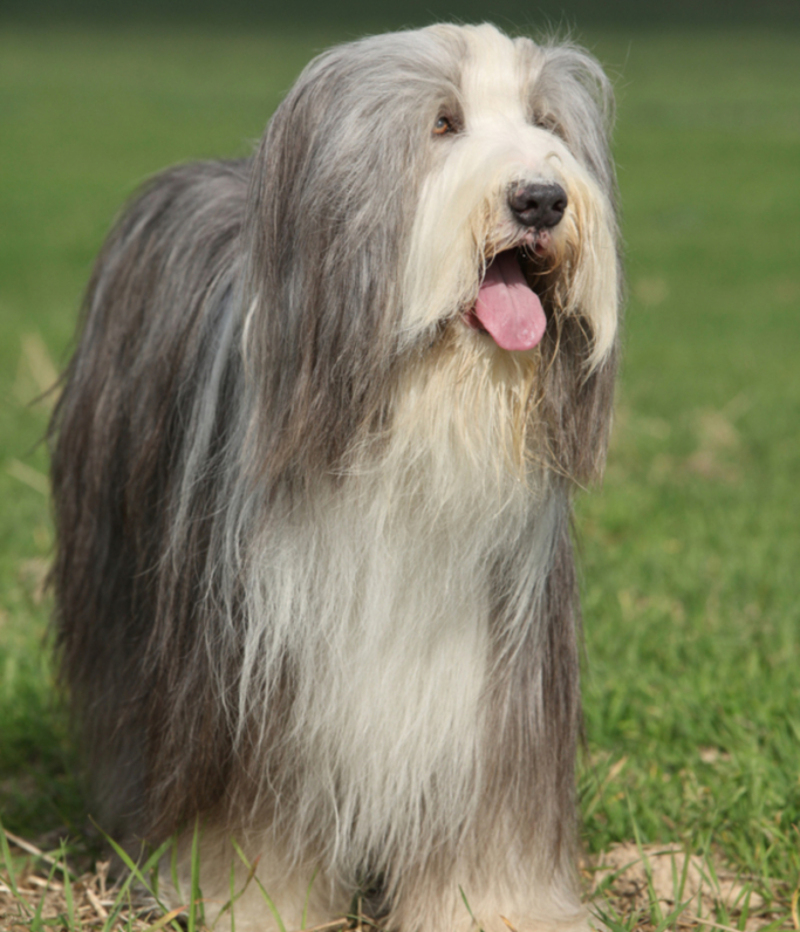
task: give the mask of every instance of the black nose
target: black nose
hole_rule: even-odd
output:
[[[517,186],[511,189],[508,198],[510,208],[516,219],[524,226],[542,229],[552,228],[561,221],[568,202],[567,194],[558,183],[531,183]]]

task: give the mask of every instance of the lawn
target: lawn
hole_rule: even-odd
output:
[[[729,863],[787,911],[800,877],[800,190],[800,33],[617,33],[581,36],[610,70],[619,92],[616,141],[629,286],[618,411],[606,481],[578,502],[586,649],[584,686],[587,744],[581,775],[585,845],[591,853],[637,836],[643,843],[677,843]],[[43,583],[52,546],[43,438],[49,401],[37,398],[67,358],[78,305],[93,257],[121,203],[147,175],[177,160],[247,154],[284,91],[307,59],[342,35],[51,31],[0,31],[0,803],[5,827],[32,838],[58,827],[78,832],[85,819],[64,719],[55,697],[45,635],[50,603]]]

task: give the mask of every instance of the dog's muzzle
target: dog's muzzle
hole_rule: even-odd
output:
[[[565,190],[558,183],[532,183],[516,186],[509,192],[508,203],[514,218],[523,226],[540,230],[554,228],[561,220],[567,207],[568,199]]]

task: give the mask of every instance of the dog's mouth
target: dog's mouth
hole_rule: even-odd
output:
[[[500,348],[511,351],[523,351],[533,349],[543,338],[547,324],[547,317],[541,298],[533,289],[525,273],[529,271],[531,261],[545,254],[545,246],[536,242],[533,247],[533,256],[523,247],[509,249],[495,254],[487,266],[475,305],[463,314],[463,321],[474,329],[487,333]]]

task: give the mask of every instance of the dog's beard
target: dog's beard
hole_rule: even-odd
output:
[[[529,230],[482,248],[475,282],[461,310],[434,325],[432,339],[425,333],[399,379],[392,406],[391,428],[395,445],[430,451],[442,461],[460,462],[464,474],[455,487],[461,492],[475,484],[487,492],[487,477],[492,477],[493,497],[518,494],[521,482],[526,494],[543,495],[550,472],[564,476],[568,469],[548,440],[547,414],[542,405],[550,372],[557,360],[563,332],[582,334],[581,346],[573,345],[564,351],[578,355],[577,367],[588,371],[593,342],[589,323],[575,312],[570,293],[576,250],[563,236]],[[446,500],[453,494],[443,482],[440,492]],[[474,482],[467,481],[466,472],[474,474]]]

